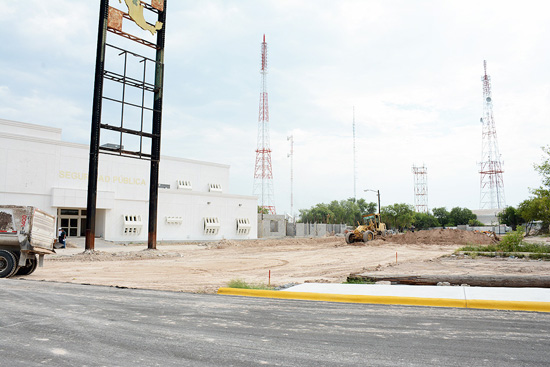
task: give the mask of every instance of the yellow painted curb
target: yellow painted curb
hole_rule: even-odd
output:
[[[550,312],[550,302],[538,302],[516,301],[488,300],[467,300],[467,308],[491,309],[506,310],[530,311],[543,312]]]
[[[405,297],[393,296],[348,295],[322,293],[294,292],[261,290],[230,288],[219,288],[218,294],[225,295],[245,296],[254,297],[286,299],[307,300],[333,302],[358,303],[383,304],[425,306],[441,307],[472,308],[508,310],[534,311],[541,312],[550,312],[550,303],[546,302],[495,301],[491,300],[471,300],[440,298]]]

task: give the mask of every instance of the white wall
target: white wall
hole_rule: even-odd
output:
[[[61,142],[61,130],[14,122],[0,119],[0,166],[5,168],[5,174],[0,175],[0,204],[31,205],[38,207],[53,215],[57,215],[57,208],[86,208],[87,202],[88,165],[89,149],[87,145]],[[229,165],[162,156],[160,164],[159,183],[171,185],[169,189],[159,189],[157,240],[191,240],[233,238],[257,238],[256,197],[233,195],[228,194],[229,184]],[[100,154],[97,207],[101,211],[96,218],[96,235],[102,234],[106,240],[121,241],[147,241],[148,206],[150,161]],[[143,225],[140,235],[124,235],[123,215],[141,215]],[[221,230],[214,236],[203,235],[203,220],[205,216],[219,217]],[[236,235],[236,218],[249,218],[252,228],[249,235]],[[192,181],[192,190],[177,190],[177,179]],[[166,216],[182,216],[182,224],[166,224]],[[222,185],[223,193],[209,192],[209,183]]]

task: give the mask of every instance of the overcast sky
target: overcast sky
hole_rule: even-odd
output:
[[[492,79],[494,116],[504,168],[506,204],[515,206],[529,196],[529,188],[539,187],[541,180],[532,167],[543,159],[540,147],[550,143],[550,3],[546,1],[448,1],[256,0],[168,0],[166,33],[162,154],[231,165],[229,193],[252,195],[260,87],[260,46],[264,32],[269,50],[268,82],[271,143],[276,211],[280,214],[290,211],[290,168],[288,135],[294,135],[294,212],[318,203],[354,197],[352,120],[355,105],[357,167],[357,197],[376,202],[376,195],[363,189],[380,189],[382,206],[399,202],[414,204],[412,164],[427,166],[428,174],[429,207],[459,207],[479,208],[480,184],[482,92],[483,59],[488,61],[488,73]],[[90,0],[0,0],[2,32],[0,39],[0,118],[62,128],[65,141],[89,144],[99,2]]]

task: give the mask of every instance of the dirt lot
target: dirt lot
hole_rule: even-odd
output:
[[[470,243],[489,244],[492,240],[485,235],[453,230],[438,231],[424,231],[389,237],[386,241],[380,240],[372,241],[366,246],[361,243],[354,245],[347,245],[342,237],[269,239],[240,241],[225,240],[199,244],[159,245],[156,251],[142,250],[143,247],[121,246],[121,251],[88,254],[58,255],[47,257],[44,267],[39,269],[27,279],[91,284],[190,292],[203,292],[212,293],[235,278],[255,283],[268,283],[271,270],[271,284],[276,286],[291,283],[318,282],[343,282],[350,273],[373,272],[396,274],[417,274],[421,275],[438,274],[504,274],[545,275],[550,274],[550,262],[512,259],[464,259],[451,255],[459,247]]]

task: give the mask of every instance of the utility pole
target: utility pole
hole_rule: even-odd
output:
[[[378,201],[378,214],[382,213],[381,212],[380,197],[380,192],[379,190],[365,189],[364,192],[366,192],[368,191],[377,193]]]

